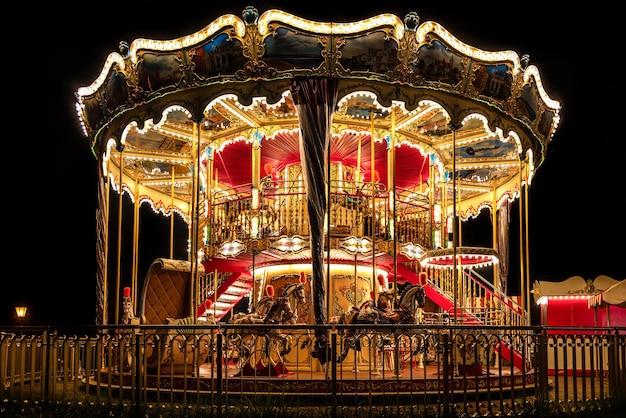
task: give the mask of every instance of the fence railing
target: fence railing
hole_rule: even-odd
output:
[[[107,402],[166,407],[182,406],[224,409],[276,403],[282,408],[298,408],[315,405],[321,410],[334,412],[338,408],[357,408],[375,413],[378,408],[427,411],[434,416],[446,416],[452,413],[469,416],[527,416],[528,410],[584,410],[606,400],[626,396],[626,328],[469,327],[446,325],[239,325],[220,323],[206,325],[86,327],[79,332],[32,327],[8,327],[0,335],[0,398],[7,400],[77,402]],[[320,341],[326,345],[319,351]]]

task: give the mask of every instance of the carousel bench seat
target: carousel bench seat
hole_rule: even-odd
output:
[[[190,263],[186,261],[159,258],[154,261],[148,271],[144,283],[139,302],[139,312],[146,325],[169,325],[173,324],[186,325],[195,323],[195,318],[188,315],[188,307],[191,291],[191,282]],[[202,363],[206,362],[210,351],[209,336],[200,331],[182,327],[173,329],[150,331],[146,333],[146,353],[147,366],[150,371],[158,371],[162,373],[193,373],[197,371]],[[200,273],[203,274],[203,269],[200,264]]]

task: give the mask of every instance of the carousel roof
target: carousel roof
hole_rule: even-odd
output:
[[[278,169],[299,162],[299,121],[289,88],[293,77],[332,77],[338,79],[338,103],[332,119],[331,160],[360,168],[364,181],[369,181],[372,163],[371,140],[375,141],[373,162],[382,182],[387,183],[387,148],[391,142],[396,148],[396,187],[411,190],[426,186],[430,180],[429,163],[436,165],[435,175],[445,179],[455,167],[463,215],[474,214],[497,199],[514,198],[524,181],[528,183],[545,158],[546,150],[559,122],[560,104],[545,93],[537,67],[513,51],[486,51],[463,43],[435,21],[421,23],[417,13],[409,13],[403,18],[387,13],[359,21],[345,23],[312,21],[278,10],[258,11],[248,6],[240,17],[226,13],[198,31],[172,40],[137,39],[109,55],[96,81],[76,91],[76,109],[85,135],[91,140],[93,152],[102,164],[103,172],[119,188],[121,173],[123,186],[135,199],[146,200],[162,212],[178,211],[188,219],[193,186],[194,142],[215,150],[214,164],[220,188],[250,185],[252,145],[262,140],[260,171],[269,163]],[[120,171],[120,150],[124,158]]]

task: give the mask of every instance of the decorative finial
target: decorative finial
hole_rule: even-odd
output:
[[[405,29],[409,32],[415,32],[416,29],[419,24],[420,20],[420,18],[417,14],[416,12],[411,12],[406,15],[404,19],[404,23]]]
[[[530,60],[530,58],[529,54],[524,54],[521,58],[521,65],[523,70],[524,70],[528,67]]]
[[[259,14],[257,9],[251,6],[248,6],[243,10],[242,15],[244,21],[247,26],[256,25],[258,20]]]
[[[119,49],[120,53],[123,57],[123,58],[127,58],[129,55],[129,53],[130,51],[128,42],[124,41],[120,41],[119,45]]]

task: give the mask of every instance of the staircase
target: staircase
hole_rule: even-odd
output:
[[[479,298],[494,307],[488,308],[467,307],[455,302],[453,295],[441,289],[436,281],[430,280],[425,288],[426,296],[446,313],[449,320],[456,324],[469,326],[498,325],[522,325],[522,307],[512,298],[496,290],[493,285],[472,270],[463,271],[465,283],[464,288],[469,289],[480,289],[479,295],[471,295],[465,299]],[[513,363],[518,369],[526,371],[530,369],[530,365],[515,348],[513,343],[501,341],[494,349],[506,360]],[[418,274],[398,263],[398,273],[410,283],[415,284],[419,282]]]
[[[200,294],[204,300],[201,300],[197,310],[197,317],[200,318],[210,316],[216,322],[221,321],[235,306],[240,301],[252,290],[252,278],[249,272],[244,269],[238,269],[235,263],[230,264],[230,268],[225,270],[233,270],[233,265],[237,271],[225,272],[223,266],[217,266],[224,261],[219,259],[217,262],[205,262],[205,270],[210,272],[221,271],[220,273],[207,274],[200,284]]]

